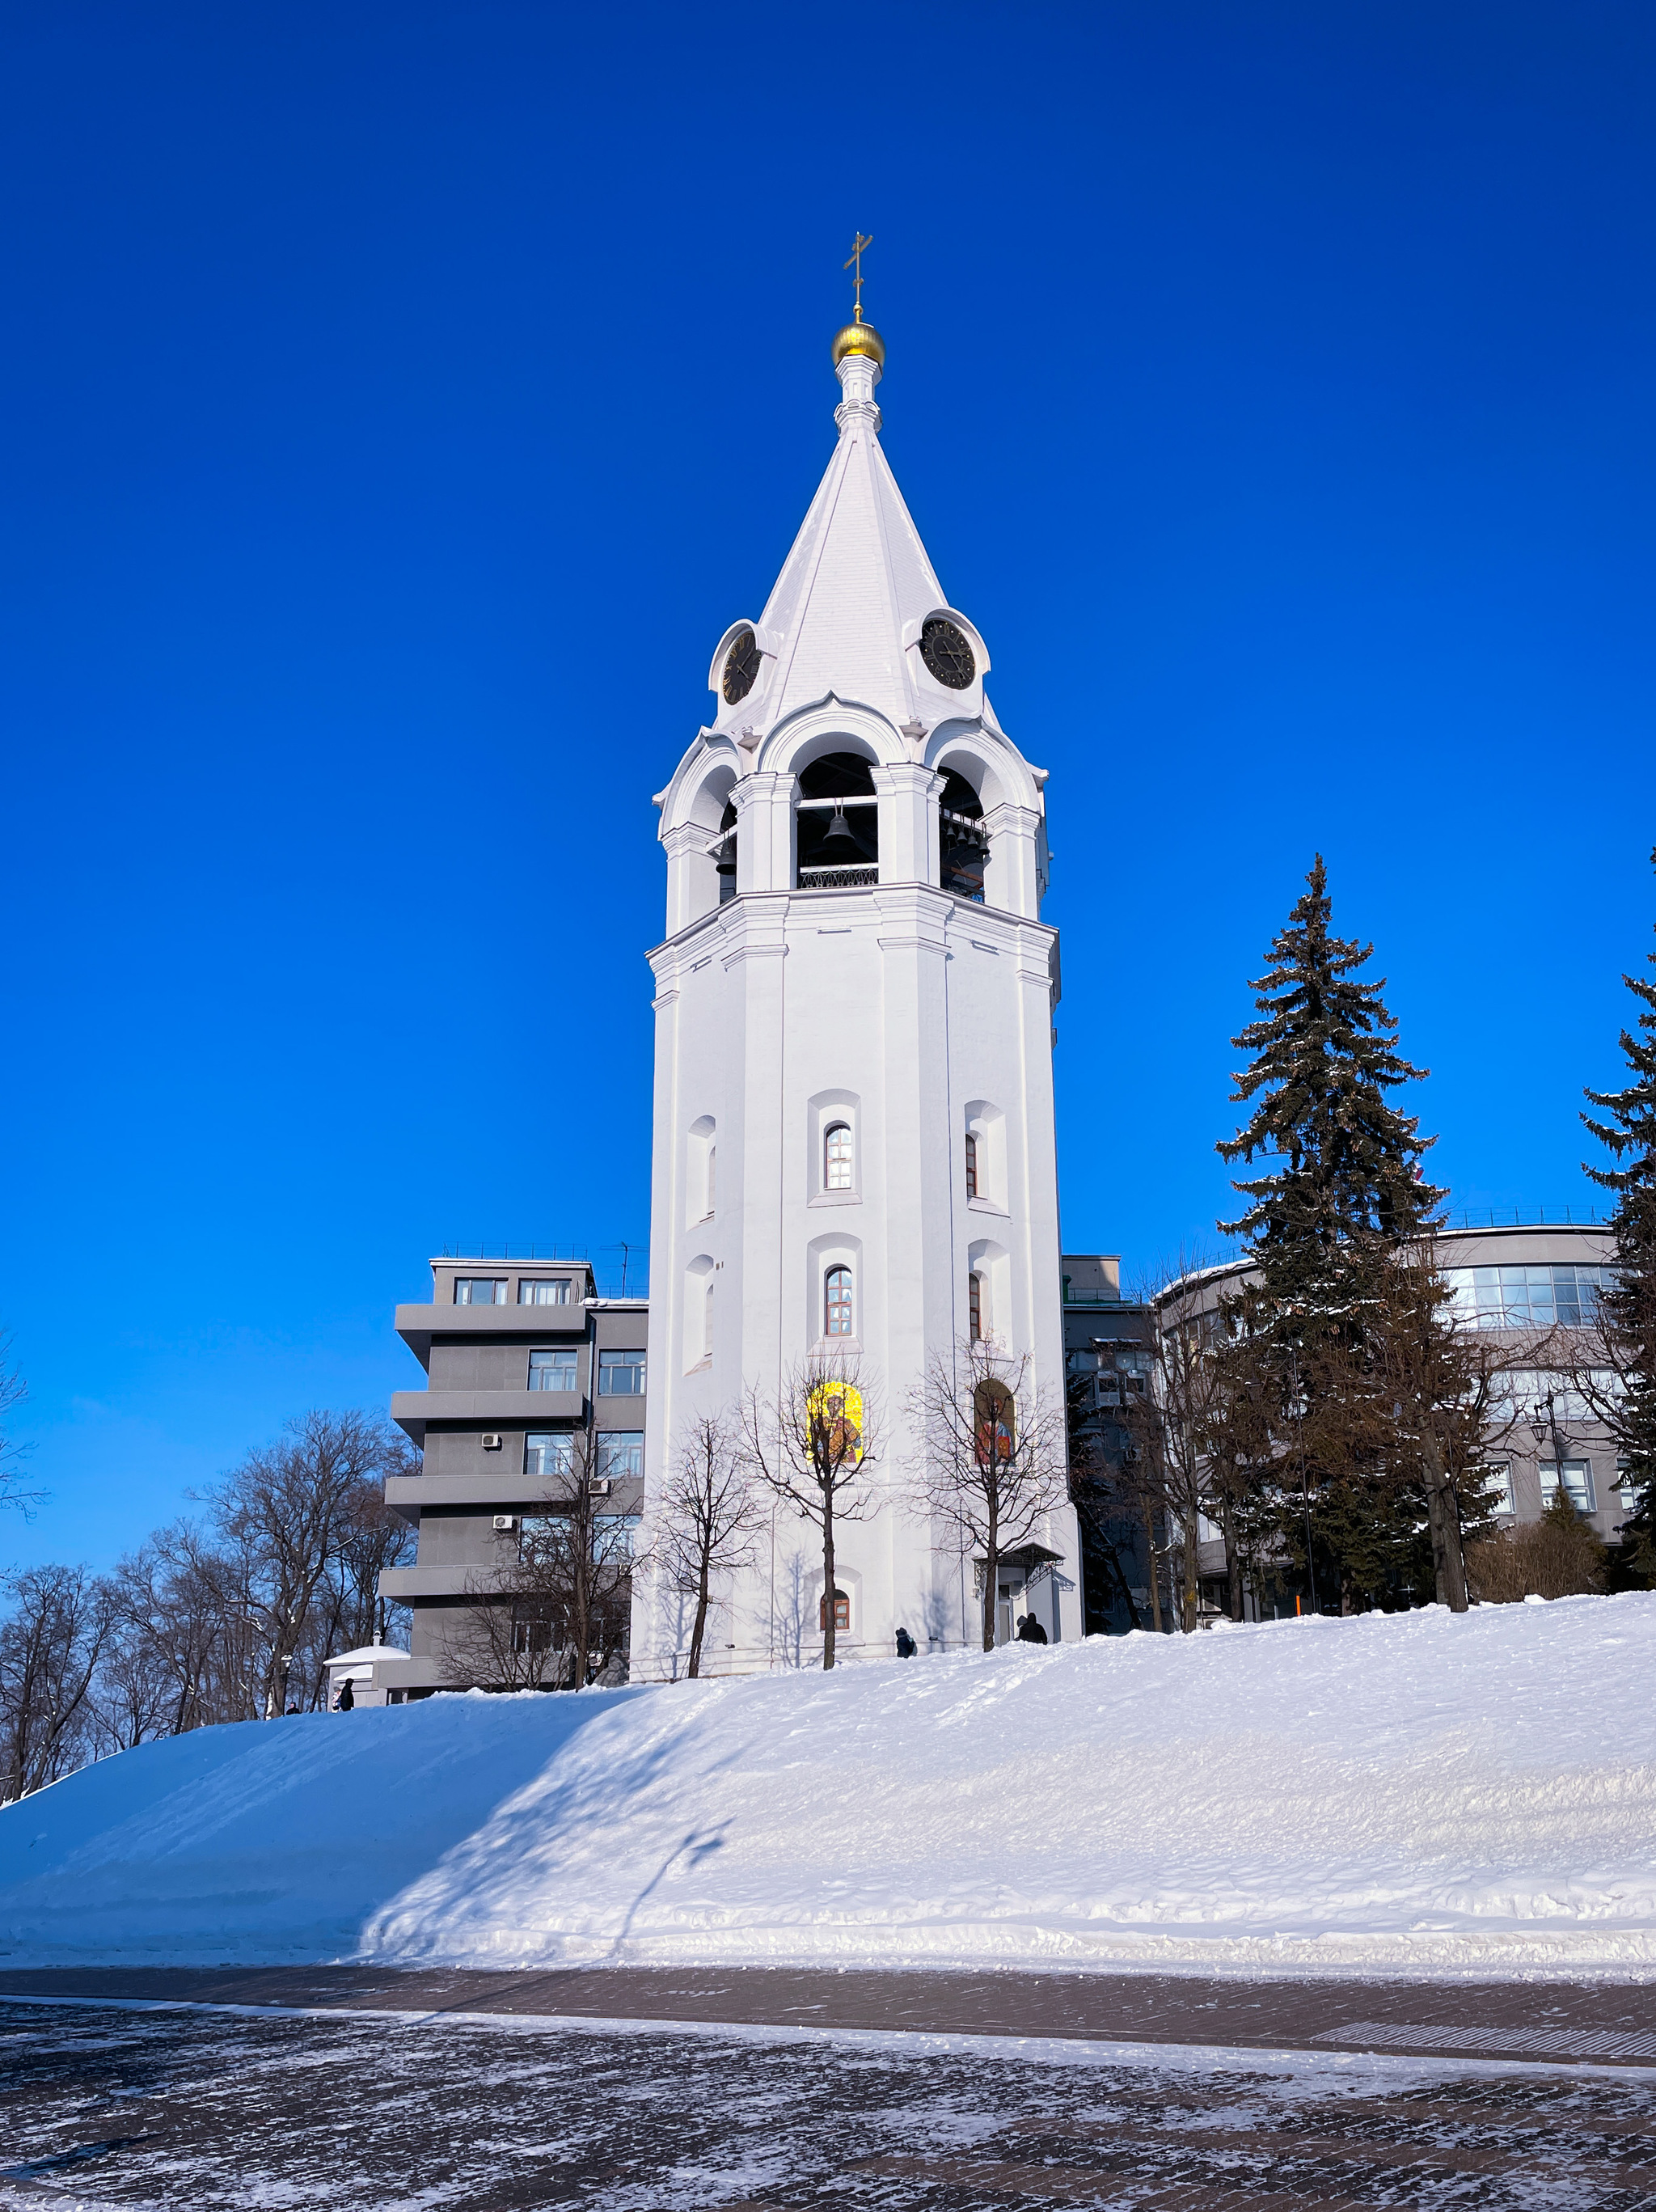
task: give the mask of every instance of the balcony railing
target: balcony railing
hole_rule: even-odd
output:
[[[798,872],[799,889],[836,890],[872,887],[879,883],[879,871],[877,863],[852,866],[800,866]]]

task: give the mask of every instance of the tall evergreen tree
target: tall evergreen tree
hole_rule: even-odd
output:
[[[1240,1218],[1220,1227],[1249,1240],[1259,1277],[1233,1305],[1232,1328],[1260,1346],[1274,1374],[1278,1456],[1264,1479],[1274,1497],[1279,1540],[1304,1565],[1319,1602],[1338,1589],[1343,1603],[1373,1602],[1417,1583],[1423,1494],[1415,1454],[1401,1434],[1379,1349],[1398,1255],[1429,1231],[1445,1194],[1425,1180],[1421,1160],[1432,1142],[1387,1094],[1424,1074],[1396,1050],[1397,1022],[1383,1001],[1384,980],[1360,975],[1374,948],[1333,934],[1325,864],[1319,854],[1286,926],[1271,944],[1268,972],[1252,985],[1259,1017],[1232,1041],[1253,1058],[1235,1077],[1234,1103],[1253,1104],[1248,1123],[1216,1148],[1227,1162],[1259,1163],[1262,1171],[1234,1185],[1249,1202]]]
[[[1373,947],[1333,936],[1325,863],[1319,854],[1286,927],[1272,942],[1269,972],[1252,984],[1260,1017],[1231,1041],[1253,1060],[1235,1076],[1234,1103],[1256,1102],[1247,1125],[1216,1147],[1226,1162],[1267,1160],[1271,1171],[1233,1186],[1251,1201],[1241,1218],[1220,1228],[1250,1240],[1260,1267],[1264,1289],[1274,1304],[1324,1305],[1354,1251],[1375,1237],[1392,1249],[1419,1233],[1446,1195],[1424,1180],[1421,1158],[1436,1139],[1420,1138],[1417,1120],[1388,1104],[1386,1092],[1427,1074],[1403,1059],[1394,1047],[1397,1022],[1383,1003],[1384,979],[1360,979],[1356,973],[1372,957]]]
[[[1609,1420],[1633,1480],[1642,1491],[1632,1522],[1635,1536],[1647,1554],[1656,1535],[1656,983],[1629,974],[1623,979],[1641,1005],[1635,1030],[1623,1030],[1618,1041],[1633,1079],[1619,1091],[1585,1094],[1606,1118],[1582,1115],[1588,1127],[1611,1151],[1615,1166],[1586,1170],[1596,1182],[1617,1193],[1612,1223],[1616,1243],[1615,1279],[1601,1297],[1601,1322],[1623,1393],[1614,1404],[1599,1409]]]

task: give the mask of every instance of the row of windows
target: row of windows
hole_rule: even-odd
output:
[[[1589,1326],[1596,1316],[1598,1295],[1609,1280],[1609,1270],[1598,1266],[1523,1264],[1445,1270],[1453,1309],[1461,1318],[1480,1328],[1579,1327]]]
[[[501,1305],[508,1303],[509,1278],[457,1278],[454,1285],[454,1303],[458,1305],[487,1304]],[[567,1305],[571,1302],[569,1279],[519,1278],[517,1303],[523,1305]]]
[[[597,1390],[600,1396],[638,1396],[646,1393],[646,1352],[637,1350],[599,1351]],[[579,1388],[578,1371],[579,1352],[574,1346],[530,1352],[528,1388],[532,1391],[575,1392]]]
[[[1588,1458],[1566,1458],[1562,1462],[1563,1486],[1567,1496],[1580,1512],[1589,1515],[1598,1510],[1592,1463]],[[1495,1513],[1510,1516],[1516,1512],[1511,1463],[1504,1461],[1492,1463],[1484,1469]],[[1538,1465],[1544,1507],[1552,1504],[1559,1489],[1559,1462],[1544,1459]],[[1640,1486],[1630,1476],[1622,1474],[1615,1485],[1624,1512],[1631,1514],[1637,1507]]]
[[[524,1472],[527,1477],[542,1480],[572,1476],[574,1468],[574,1437],[567,1431],[531,1433],[525,1437]],[[640,1437],[622,1432],[598,1436],[595,1470],[597,1479],[612,1481],[643,1480],[643,1443]]]
[[[691,1130],[688,1177],[689,1187],[687,1224],[711,1218],[715,1213],[717,1151],[710,1117]],[[845,1119],[834,1119],[822,1128],[819,1164],[821,1190],[828,1193],[852,1193],[856,1188],[855,1141],[852,1124]],[[964,1136],[964,1181],[968,1200],[989,1199],[987,1162],[979,1133],[969,1129]],[[506,1285],[475,1281],[457,1284],[457,1303],[488,1303],[498,1290],[496,1302],[504,1303]]]

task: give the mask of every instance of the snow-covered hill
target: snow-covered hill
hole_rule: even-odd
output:
[[[294,1960],[343,1956],[482,1965],[740,1960],[1476,1972],[1649,1969],[1656,1958],[1656,1595],[1221,1631],[1189,1639],[1143,1637],[674,1687],[516,1698],[444,1698],[421,1705],[208,1730],[111,1759],[0,1814],[0,1964]]]

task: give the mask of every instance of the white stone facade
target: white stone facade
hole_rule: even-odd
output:
[[[789,1364],[823,1349],[828,1277],[850,1271],[852,1357],[883,1416],[874,1485],[886,1498],[876,1518],[839,1528],[837,1584],[850,1600],[839,1659],[889,1654],[900,1623],[925,1647],[978,1640],[974,1567],[954,1532],[913,1518],[897,1497],[916,1449],[909,1403],[927,1364],[968,1334],[968,1277],[977,1274],[984,1328],[1031,1360],[1037,1389],[1061,1403],[1063,1368],[1052,1048],[1058,977],[1056,933],[1038,918],[1046,872],[1044,779],[1000,729],[982,687],[990,657],[974,625],[947,604],[878,444],[875,362],[854,352],[840,363],[840,442],[763,614],[731,625],[711,665],[718,708],[658,799],[668,865],[667,938],[650,956],[657,983],[647,1493],[658,1483],[689,1418],[734,1406],[747,1388],[773,1396]],[[703,1664],[725,1674],[820,1662],[821,1547],[814,1528],[782,1509],[767,1528],[755,1569],[721,1593]],[[865,763],[871,792],[854,821],[877,821],[877,882],[800,889],[801,776],[830,755]],[[981,903],[944,888],[939,800],[950,774],[975,793],[988,842]],[[1066,1505],[1042,1533],[1065,1566],[1028,1599],[1052,1633],[1080,1634],[1077,1530]],[[682,1672],[685,1626],[640,1589],[632,1636],[635,1680]],[[925,623],[941,614],[969,641],[976,673],[963,689],[938,682],[919,649]],[[727,653],[743,629],[753,630],[760,670],[747,696],[728,705],[719,690]],[[834,1124],[849,1132],[846,1187],[829,1188],[824,1144]],[[735,892],[721,900],[714,850],[734,809]],[[967,1188],[969,1133],[979,1192]]]

